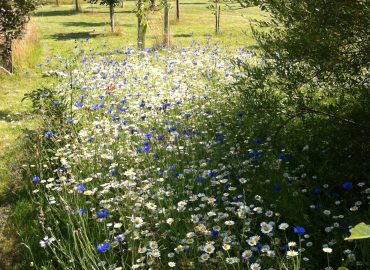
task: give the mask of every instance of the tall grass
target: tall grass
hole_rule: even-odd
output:
[[[36,64],[38,59],[40,55],[41,49],[39,42],[40,40],[38,27],[35,23],[31,21],[26,25],[25,34],[22,38],[14,40],[12,45],[13,47],[13,58],[14,66],[16,71],[24,70],[32,67]]]

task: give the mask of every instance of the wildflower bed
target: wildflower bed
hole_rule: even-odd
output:
[[[360,207],[363,201],[355,199],[352,205],[341,206],[341,198],[328,198],[325,210],[317,208],[317,200],[306,194],[316,177],[307,175],[304,165],[292,161],[284,147],[278,147],[267,131],[258,133],[246,107],[242,104],[238,93],[225,91],[244,74],[233,63],[237,61],[254,61],[252,56],[244,50],[228,52],[214,45],[202,46],[195,43],[189,48],[171,52],[146,51],[138,52],[131,49],[119,49],[110,53],[99,53],[99,49],[90,49],[88,43],[76,45],[76,51],[72,58],[56,57],[48,61],[46,75],[56,77],[58,84],[34,92],[31,96],[44,122],[44,130],[35,144],[35,163],[32,169],[33,201],[37,207],[39,223],[46,237],[39,241],[45,252],[45,261],[31,263],[51,269],[229,269],[285,269],[316,268],[334,249],[339,259],[343,258],[348,265],[356,262],[353,246],[340,241],[350,228],[347,217],[350,207]],[[368,192],[364,183],[344,182],[339,193],[348,192],[354,188]],[[316,184],[315,192],[323,194],[329,187]]]

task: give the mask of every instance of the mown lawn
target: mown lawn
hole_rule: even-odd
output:
[[[108,8],[105,6],[91,6],[87,4],[82,5],[82,13],[76,13],[71,5],[63,5],[59,7],[51,6],[47,6],[40,9],[33,18],[39,25],[42,38],[42,46],[50,53],[59,53],[69,49],[75,40],[81,40],[91,36],[97,42],[108,41],[111,46],[120,47],[125,46],[136,47],[137,23],[136,13],[134,13],[135,1],[126,1],[124,8],[116,7],[116,12],[117,36],[110,35],[109,17]],[[232,10],[226,7],[221,13],[221,34],[217,36],[214,35],[214,16],[208,8],[208,2],[188,1],[181,1],[180,12],[180,21],[176,23],[175,16],[175,8],[171,8],[171,26],[172,44],[177,47],[188,46],[194,39],[198,42],[204,42],[212,36],[215,41],[218,40],[225,46],[235,48],[255,44],[251,35],[250,20],[266,19],[267,14],[264,14],[256,7],[238,10]],[[162,11],[156,11],[149,14],[149,27],[147,35],[147,46],[151,47],[159,44],[160,38],[163,32],[162,19]]]

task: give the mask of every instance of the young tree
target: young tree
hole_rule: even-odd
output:
[[[208,7],[208,9],[210,9],[213,15],[214,14],[215,16],[215,33],[218,34],[220,33],[220,22],[221,8],[222,0],[211,0],[210,4]]]
[[[115,32],[115,20],[114,7],[119,5],[119,4],[124,2],[122,1],[121,3],[121,0],[90,0],[87,2],[94,4],[98,3],[100,1],[101,6],[102,5],[106,5],[109,6],[110,20],[111,32]]]
[[[76,12],[80,11],[80,6],[78,0],[75,0],[75,11],[78,11]]]
[[[147,19],[148,10],[150,9],[150,5],[148,8],[148,1],[144,0],[137,0],[136,15],[138,19],[138,35],[137,39],[138,49],[142,51],[145,47],[145,41],[147,28],[148,24]]]
[[[0,66],[2,67],[11,73],[13,72],[12,51],[12,42],[14,39],[19,37],[23,34],[25,25],[29,20],[29,14],[36,9],[36,8],[41,2],[37,0],[0,0]]]
[[[169,14],[170,6],[168,2],[168,0],[163,0],[162,3],[162,4],[164,8],[164,42],[168,47],[170,44],[170,27]]]
[[[179,21],[180,19],[180,5],[179,0],[176,0],[176,20]]]

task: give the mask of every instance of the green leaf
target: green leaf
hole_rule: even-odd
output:
[[[370,238],[370,225],[368,225],[362,222],[358,224],[352,229],[350,237],[345,238],[345,240],[353,240]]]
[[[348,268],[344,267],[340,267],[336,270],[350,270]]]

